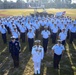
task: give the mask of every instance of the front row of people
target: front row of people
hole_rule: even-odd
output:
[[[35,40],[35,44],[32,48],[31,55],[32,53],[32,60],[34,64],[34,73],[36,74],[40,74],[41,62],[43,60],[44,56],[44,49],[41,45],[40,42],[42,41],[38,40]],[[14,64],[14,68],[20,67],[19,66],[19,59],[20,47],[20,43],[19,42],[15,40],[15,36],[12,36],[11,39],[12,39],[9,43],[9,51],[11,54]],[[63,45],[61,44],[61,40],[59,40],[56,42],[58,43],[53,46],[51,51],[53,52],[50,52],[54,55],[53,60],[53,65],[54,69],[58,69],[59,67],[59,63],[61,59],[62,54],[65,49]]]

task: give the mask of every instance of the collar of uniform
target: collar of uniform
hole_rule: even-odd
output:
[[[37,46],[37,45],[35,46],[40,48],[41,46],[42,45]]]
[[[46,32],[49,30],[44,30]]]
[[[58,43],[57,46],[61,46],[62,44],[59,45]]]

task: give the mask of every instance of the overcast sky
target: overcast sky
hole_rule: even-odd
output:
[[[6,1],[11,1],[16,2],[18,0],[8,0]],[[24,0],[25,2],[27,1],[25,0]],[[2,0],[2,1],[3,1],[4,0]]]
[[[72,3],[76,3],[76,0],[72,0]],[[8,1],[12,1],[16,2],[16,0],[6,0]],[[24,0],[25,2],[27,1],[25,0]]]
[[[76,3],[76,0],[72,0],[72,3]]]

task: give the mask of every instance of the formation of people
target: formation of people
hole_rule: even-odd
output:
[[[31,52],[34,64],[34,73],[37,74],[37,73],[40,74],[40,70],[41,60],[42,60],[44,56],[45,55],[43,54],[47,52],[47,48],[49,39],[51,39],[52,44],[56,44],[52,47],[52,52],[54,55],[54,63],[53,61],[54,65],[53,64],[54,68],[58,69],[59,67],[58,65],[60,61],[62,54],[65,49],[64,46],[66,43],[66,39],[69,39],[69,43],[72,44],[72,43],[76,37],[76,20],[72,20],[72,18],[68,16],[64,17],[63,17],[47,16],[49,15],[45,16],[44,15],[42,16],[38,15],[38,16],[12,16],[4,18],[1,18],[0,21],[0,31],[2,35],[2,38],[5,45],[7,42],[7,36],[9,35],[13,36],[10,38],[12,39],[9,43],[9,52],[10,52],[12,57],[14,61],[14,67],[18,67],[19,65],[19,58],[20,48],[20,44],[19,40],[21,39],[22,43],[26,43],[27,41],[25,40],[28,40],[29,51]],[[42,40],[42,47],[40,44],[40,40],[35,40],[36,39],[40,39],[41,36]],[[34,46],[34,41],[35,41],[35,45]],[[57,45],[56,43],[57,41]]]

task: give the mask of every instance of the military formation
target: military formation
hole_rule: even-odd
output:
[[[51,49],[53,55],[54,55],[53,65],[54,69],[59,69],[59,64],[62,54],[65,49],[66,40],[68,39],[70,44],[72,44],[74,40],[75,38],[76,40],[76,19],[74,20],[72,20],[72,18],[68,16],[60,17],[50,16],[48,15],[44,16],[46,15],[40,16],[41,15],[35,16],[37,15],[33,16],[29,15],[31,16],[11,16],[3,18],[0,18],[0,30],[2,37],[3,43],[6,44],[7,44],[7,36],[9,35],[13,36],[11,37],[11,41],[9,43],[9,51],[11,54],[14,64],[14,68],[20,67],[19,66],[19,53],[21,52],[20,41],[20,39],[22,43],[26,43],[28,40],[29,51],[30,51],[32,55],[32,59],[34,64],[34,73],[37,74],[37,73],[40,74],[41,61],[43,60],[45,53],[47,53],[48,42],[51,38],[51,43],[54,44],[56,44],[52,47],[52,51]],[[42,45],[41,47],[41,43],[42,41]],[[39,40],[40,39],[42,40]]]

